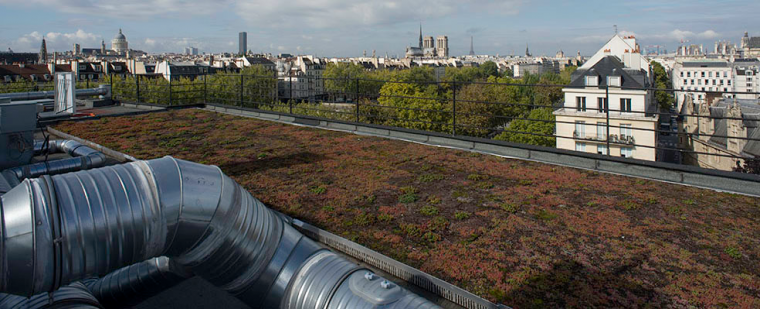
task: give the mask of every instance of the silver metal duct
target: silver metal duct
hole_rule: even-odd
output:
[[[3,233],[0,237],[0,292],[29,295],[55,290],[68,283],[86,278],[103,276],[119,268],[155,257],[164,255],[215,285],[233,294],[253,308],[308,308],[333,306],[333,296],[395,309],[407,299],[413,299],[419,308],[438,308],[431,303],[398,287],[401,298],[381,297],[372,292],[384,279],[368,280],[372,284],[352,287],[348,278],[361,269],[323,248],[297,231],[217,168],[166,157],[161,159],[142,161],[67,174],[29,179],[1,197]],[[393,286],[382,286],[383,290],[392,290]]]
[[[0,295],[0,308],[27,309],[56,308],[61,309],[75,308],[82,309],[96,309],[104,307],[98,301],[81,282],[77,282],[70,285],[63,287],[52,293],[42,293],[29,298],[21,296],[6,294]]]
[[[82,281],[103,306],[109,308],[121,308],[133,306],[163,291],[172,287],[193,275],[166,257],[158,257],[117,270],[100,279],[89,279]]]
[[[78,142],[71,140],[51,140],[46,145],[41,141],[35,141],[34,148],[35,155],[39,155],[45,153],[66,153],[73,157],[64,159],[43,162],[6,169],[18,179],[18,182],[28,178],[36,178],[43,175],[53,175],[94,168],[103,166],[106,162],[106,156],[102,153]]]
[[[13,101],[26,100],[36,100],[50,98],[54,98],[55,94],[55,91],[40,91],[36,92],[8,93],[0,94],[0,99],[9,99]],[[110,85],[102,85],[97,88],[83,89],[75,89],[77,97],[101,96],[110,97],[111,93]]]

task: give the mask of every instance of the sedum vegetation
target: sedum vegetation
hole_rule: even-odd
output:
[[[60,124],[58,129],[146,160],[169,155],[206,164],[214,164],[272,208],[336,233],[493,301],[520,308],[590,307],[595,308],[759,308],[760,304],[760,199],[659,182],[478,154],[399,141],[282,124],[192,109]]]

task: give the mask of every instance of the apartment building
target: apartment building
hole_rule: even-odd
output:
[[[673,88],[676,92],[677,110],[680,110],[686,96],[692,97],[696,103],[703,102],[707,96],[706,92],[726,93],[734,91],[734,77],[733,70],[728,61],[724,60],[692,60],[675,64],[672,73]],[[729,94],[724,95],[729,96]]]
[[[742,99],[760,99],[760,77],[757,75],[760,74],[760,61],[754,60],[750,60],[748,61],[736,61],[733,67],[733,71],[735,90],[735,98]]]
[[[555,111],[556,123],[557,148],[569,150],[653,161],[657,160],[656,155],[658,115],[653,93],[643,88],[651,87],[651,75],[646,58],[641,57],[635,38],[615,36],[593,57],[573,74],[571,84],[563,89],[565,100],[562,107]]]

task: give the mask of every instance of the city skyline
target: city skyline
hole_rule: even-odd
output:
[[[755,34],[760,32],[749,16],[760,8],[760,4],[729,1],[720,7],[705,1],[678,1],[666,4],[650,1],[632,4],[590,3],[585,8],[563,1],[543,1],[538,5],[521,1],[502,1],[497,3],[474,0],[461,2],[441,0],[432,7],[421,1],[411,1],[401,4],[391,1],[326,1],[320,9],[309,3],[274,3],[228,0],[213,4],[197,1],[164,0],[155,4],[141,0],[123,4],[110,0],[101,1],[97,4],[71,0],[31,0],[21,4],[16,1],[0,0],[0,13],[5,31],[0,34],[0,48],[23,52],[37,52],[42,37],[46,38],[49,52],[69,51],[76,42],[83,47],[98,47],[101,40],[109,42],[122,27],[132,48],[154,53],[171,52],[180,53],[188,46],[195,46],[205,53],[234,52],[238,49],[238,32],[247,32],[250,39],[248,48],[254,52],[313,54],[324,56],[359,56],[365,50],[377,50],[380,55],[403,55],[406,46],[416,46],[419,23],[422,22],[424,35],[449,35],[452,56],[469,54],[471,36],[476,38],[475,50],[480,54],[521,55],[527,43],[534,55],[553,55],[561,48],[566,54],[591,53],[614,34],[613,25],[617,25],[620,33],[637,35],[643,46],[659,45],[673,52],[683,39],[710,49],[716,40],[728,40],[736,44],[745,31]],[[234,8],[232,15],[225,8]],[[739,2],[743,10],[737,10]]]

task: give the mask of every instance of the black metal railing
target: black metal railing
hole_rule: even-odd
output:
[[[479,81],[376,79],[350,77],[326,78],[316,75],[278,75],[274,73],[234,73],[161,75],[109,76],[100,83],[111,84],[115,100],[173,106],[206,103],[222,104],[258,110],[344,121],[353,123],[379,125],[499,140],[594,153],[609,156],[624,156],[647,160],[696,165],[708,168],[760,173],[752,167],[757,161],[751,150],[760,148],[747,144],[760,142],[754,132],[758,127],[751,117],[727,117],[728,113],[708,112],[737,104],[744,110],[752,111],[751,101],[734,101],[734,97],[750,96],[759,97],[756,92],[730,92],[714,93],[703,91],[648,88],[592,87],[576,87],[560,84],[523,84],[515,80],[505,83]],[[685,92],[724,99],[722,106],[712,106],[714,102],[701,103],[694,99],[682,99]],[[655,96],[675,101],[675,107],[662,106],[655,100]],[[739,131],[720,128],[724,125],[735,125],[736,121],[740,122]],[[576,100],[572,93],[585,97],[584,101],[565,102],[566,97]],[[710,104],[706,114],[699,104]],[[686,110],[692,111],[688,116],[679,112]],[[690,104],[692,108],[682,109],[683,104]]]

